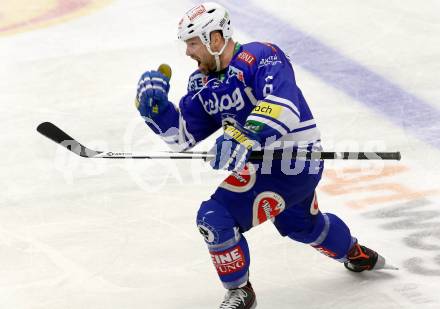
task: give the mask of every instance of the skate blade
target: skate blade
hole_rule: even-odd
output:
[[[382,268],[382,269],[393,270],[399,270],[399,268],[395,266],[389,264],[385,264]]]
[[[380,255],[378,255],[378,259],[375,266],[374,265],[373,270],[385,269],[390,270],[399,270],[399,268],[390,264],[386,263],[386,262],[385,258]]]

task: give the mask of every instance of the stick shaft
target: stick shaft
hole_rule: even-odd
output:
[[[37,131],[48,138],[72,152],[82,157],[89,158],[114,159],[201,159],[208,160],[214,158],[214,155],[207,152],[193,151],[195,152],[153,152],[136,154],[123,152],[105,152],[91,149],[85,146],[72,137],[55,125],[49,122],[43,122],[37,127]],[[277,160],[284,159],[288,160],[298,158],[310,160],[400,160],[401,156],[400,152],[295,152],[291,152],[279,150],[273,151],[255,151],[251,153],[250,159],[255,160]]]

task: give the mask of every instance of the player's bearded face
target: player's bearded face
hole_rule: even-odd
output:
[[[204,46],[199,37],[195,37],[185,41],[186,45],[186,55],[197,61],[198,68],[203,74],[207,74],[216,70],[216,66],[215,59],[208,51],[205,45]]]

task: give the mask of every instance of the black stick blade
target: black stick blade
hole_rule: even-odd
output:
[[[64,147],[70,151],[82,157],[93,157],[101,153],[101,152],[90,149],[80,143],[51,122],[44,122],[39,124],[36,130],[43,135],[58,144]]]

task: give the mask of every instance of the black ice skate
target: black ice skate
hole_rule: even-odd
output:
[[[256,297],[250,282],[248,282],[246,286],[240,288],[228,290],[227,294],[225,296],[224,300],[221,304],[219,308],[222,309],[251,309],[256,308],[257,303],[256,302]]]
[[[344,266],[349,270],[355,272],[361,272],[365,270],[390,269],[396,270],[399,268],[386,264],[384,257],[383,257],[373,250],[367,247],[360,245],[356,242],[350,250],[347,256],[348,261],[344,262]]]

